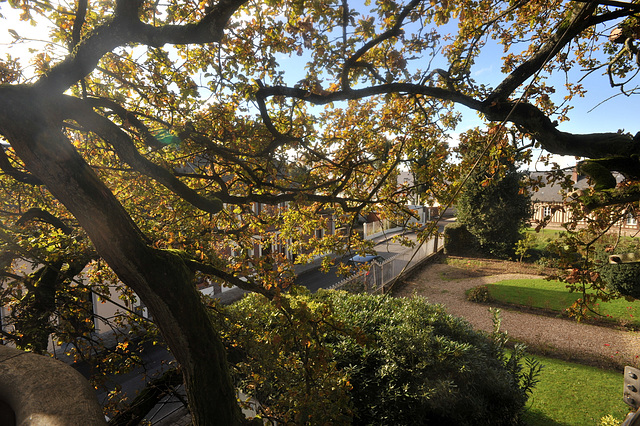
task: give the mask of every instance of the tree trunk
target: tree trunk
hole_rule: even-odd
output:
[[[123,282],[133,289],[149,309],[162,334],[182,369],[194,425],[233,425],[242,423],[242,413],[237,403],[235,391],[229,376],[224,348],[192,281],[192,274],[180,257],[172,253],[155,249],[148,245],[143,235],[113,194],[86,163],[61,131],[63,118],[53,97],[28,87],[5,87],[0,88],[0,133],[5,136],[31,173],[40,178],[55,197],[67,207],[87,233],[96,249]]]

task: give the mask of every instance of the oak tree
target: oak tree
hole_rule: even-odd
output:
[[[635,3],[548,0],[503,2],[491,0],[353,2],[320,0],[310,2],[241,0],[167,1],[122,0],[70,2],[13,0],[2,4],[5,19],[10,7],[19,11],[22,19],[39,26],[50,23],[49,42],[21,55],[6,53],[0,60],[0,134],[7,148],[0,150],[0,169],[24,191],[36,191],[48,200],[12,198],[4,213],[7,251],[22,244],[18,221],[34,207],[62,221],[70,233],[50,219],[38,237],[55,234],[65,248],[81,244],[82,262],[36,256],[40,274],[10,277],[20,281],[40,280],[53,270],[55,286],[69,286],[66,271],[100,259],[145,303],[181,367],[195,424],[237,424],[243,421],[227,369],[222,343],[193,284],[198,274],[273,296],[290,280],[292,268],[278,248],[285,240],[299,262],[321,253],[361,244],[350,226],[360,212],[384,210],[389,216],[410,214],[404,205],[409,187],[399,191],[394,178],[401,167],[420,168],[422,186],[441,189],[448,180],[444,170],[446,134],[459,120],[458,106],[474,110],[486,120],[509,125],[522,149],[539,147],[553,153],[590,158],[599,170],[622,172],[628,180],[625,185],[583,195],[591,208],[639,201],[639,139],[624,132],[577,134],[561,131],[556,123],[568,119],[573,98],[587,90],[567,74],[564,99],[554,99],[555,88],[544,79],[578,68],[604,69],[612,85],[628,92],[638,56]],[[486,52],[502,63],[499,82],[475,81],[474,72]],[[348,232],[323,238],[306,238],[316,230],[329,226],[326,211]],[[601,36],[602,29],[618,25],[619,33],[612,42]],[[30,37],[19,33],[4,21],[18,45]],[[260,259],[248,256],[257,243],[266,249]],[[58,246],[36,239],[34,250]]]

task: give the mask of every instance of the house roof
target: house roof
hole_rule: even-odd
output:
[[[531,180],[535,180],[540,178],[543,185],[539,187],[538,191],[534,192],[531,198],[532,202],[562,203],[565,197],[564,192],[559,182],[548,182],[547,179],[548,172],[529,172],[528,175]],[[566,175],[572,177],[574,190],[585,189],[590,186],[587,177],[576,173],[575,169],[566,173]]]

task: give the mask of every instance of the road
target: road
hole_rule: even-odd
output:
[[[125,374],[110,375],[105,385],[106,389],[99,387],[96,391],[96,396],[100,404],[103,405],[107,402],[109,392],[119,387],[122,393],[128,397],[130,402],[137,394],[141,390],[145,387],[146,381],[158,377],[165,371],[171,368],[174,361],[174,356],[160,345],[145,344],[141,356],[142,365]],[[91,367],[85,362],[79,362],[71,365],[86,378],[89,379]],[[175,405],[171,406],[167,406],[160,404],[151,412],[159,418],[174,409]]]
[[[315,269],[302,273],[296,278],[295,283],[306,287],[312,292],[316,292],[319,288],[328,288],[348,277],[346,275],[337,275],[337,266],[332,266],[329,271],[325,272]],[[389,241],[380,243],[375,246],[378,255],[382,256],[383,258],[388,259],[408,248],[394,242]],[[356,253],[341,257],[341,262],[345,262]],[[412,234],[413,240],[415,240],[415,234]],[[340,260],[336,259],[337,264]]]
[[[317,269],[310,270],[302,273],[296,278],[295,283],[307,287],[311,292],[315,292],[321,288],[328,288],[348,277],[346,275],[337,275],[337,266],[332,266],[328,272],[323,272]],[[378,242],[375,247],[377,254],[387,259],[408,249],[407,247],[391,240],[391,236],[399,234],[395,233],[386,237],[378,238]],[[451,220],[443,220],[439,225],[439,232],[443,232],[445,226]],[[407,233],[406,235],[410,240],[416,241],[416,233]],[[342,262],[345,262],[356,253],[352,254],[346,255],[341,258]],[[336,259],[337,264],[340,259]]]

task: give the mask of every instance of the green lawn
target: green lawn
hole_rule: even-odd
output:
[[[533,426],[546,426],[561,425],[566,426],[597,425],[601,418],[607,415],[612,415],[621,422],[629,410],[622,400],[623,373],[596,368],[545,357],[535,356],[544,366],[537,385],[529,401],[530,406],[525,416],[527,424]],[[525,279],[523,280],[505,280],[494,284],[486,285],[492,298],[501,302],[553,310],[559,313],[572,304],[581,294],[569,292],[564,283],[539,279]],[[621,299],[599,304],[594,308],[611,320],[628,322],[640,326],[640,301],[632,302]]]
[[[622,401],[623,373],[600,369],[550,358],[535,356],[544,366],[539,378],[540,380],[529,400],[529,408],[525,416],[526,423],[531,426],[543,426],[564,425],[568,426],[597,425],[601,418],[610,414],[622,422],[629,410],[627,405]]]
[[[573,304],[576,300],[582,296],[580,293],[570,293],[565,284],[557,281],[549,281],[542,279],[523,279],[521,280],[506,280],[487,285],[490,295],[494,300],[505,303],[516,304],[531,307],[549,309],[560,313]],[[636,326],[640,326],[640,301],[628,302],[624,298],[596,304],[593,309],[604,316],[603,318]]]
[[[549,242],[557,240],[565,231],[556,229],[541,229],[540,232],[535,232],[535,228],[529,228],[525,231],[529,234],[534,235],[535,241],[533,248],[540,250],[544,250],[549,243]]]

